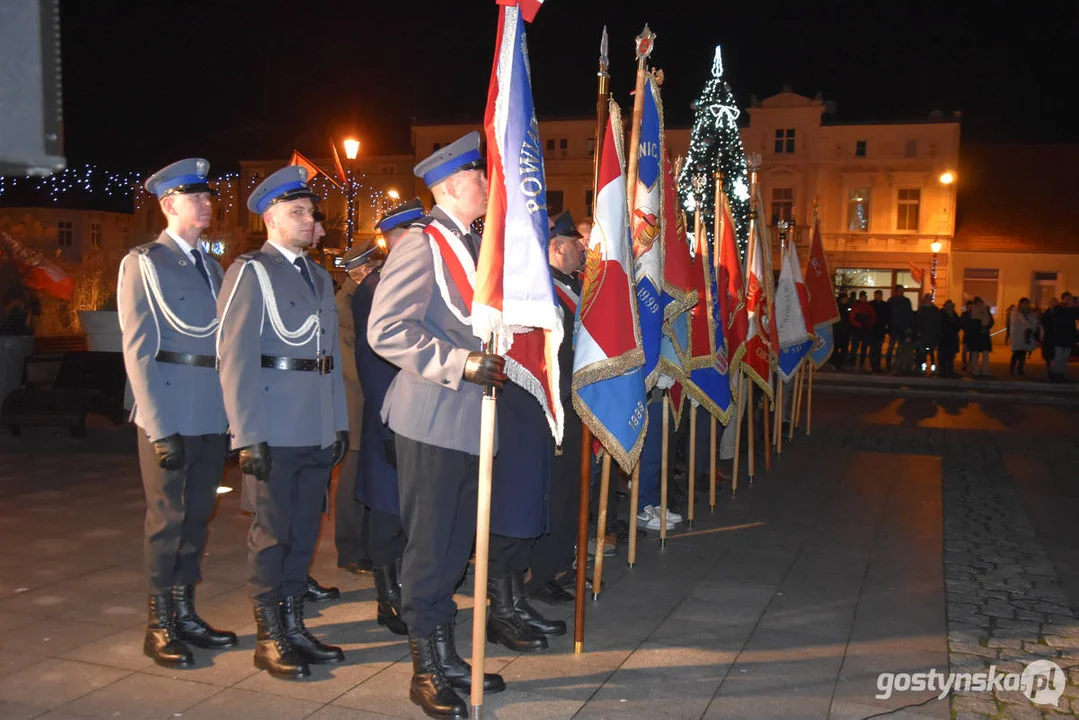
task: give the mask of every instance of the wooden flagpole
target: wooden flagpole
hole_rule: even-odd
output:
[[[483,703],[483,685],[486,644],[486,613],[489,557],[491,493],[496,415],[496,389],[489,384],[485,388],[481,406],[481,414],[476,534],[475,539],[474,600],[472,636],[472,675],[471,702],[475,716],[479,717]],[[485,347],[495,349],[497,336],[493,333]]]
[[[748,477],[751,484],[753,483],[755,472],[755,458],[754,447],[755,433],[753,408],[754,402],[753,398],[754,394],[753,382],[748,376],[744,376],[744,380],[747,386],[747,414],[748,446],[747,450],[748,456]]]
[[[696,440],[697,410],[692,401],[685,397],[683,402],[688,403],[690,437],[689,441],[688,474],[688,493],[687,528],[693,528],[695,516],[695,491],[696,469]]]
[[[735,434],[735,445],[732,476],[732,495],[736,494],[738,485],[738,479],[740,470],[742,415],[744,410],[745,394],[744,382],[746,378],[740,374],[736,377],[737,387],[737,395],[735,407],[735,414],[731,421],[736,424],[734,428]],[[723,432],[728,432],[732,429],[729,423]]]
[[[716,466],[717,460],[717,421],[714,415],[710,415],[710,449],[709,498],[710,512],[714,513],[716,506],[716,492],[717,470]]]
[[[799,367],[795,374],[792,390],[790,422],[788,430],[788,441],[793,440],[794,431],[797,423],[798,411],[800,401],[802,374],[804,367]]]
[[[808,437],[811,433],[812,403],[813,395],[813,379],[815,372],[815,367],[811,364],[809,371],[808,386],[808,396],[806,422],[806,434]]]
[[[765,470],[770,472],[771,466],[771,448],[772,444],[771,425],[771,414],[769,409],[767,400],[765,400],[762,410],[763,430],[763,443]]]
[[[583,422],[579,487],[579,507],[577,545],[577,568],[574,625],[574,653],[583,653],[584,639],[586,597],[588,528],[593,440],[591,429]],[[598,87],[596,109],[596,125],[594,139],[593,202],[598,198],[600,162],[608,118],[609,105],[608,36],[605,25],[601,37],[598,66]]]
[[[611,461],[611,455],[604,452],[600,488],[600,494],[598,500],[598,512],[595,545],[592,600],[597,600],[602,588],[602,581],[604,550],[605,542]]]
[[[667,514],[668,482],[669,414],[669,400],[668,393],[664,390],[662,405],[663,414],[662,425],[661,485],[660,528],[660,538],[661,548],[665,548],[667,535],[667,524],[666,520]]]
[[[776,449],[777,456],[782,453],[783,437],[782,426],[784,394],[784,383],[781,377],[778,383],[776,408],[775,409],[775,419]]]
[[[633,469],[630,505],[630,526],[629,533],[627,567],[631,568],[635,567],[636,562],[638,521],[637,514],[637,509],[639,502],[640,470],[640,461]]]
[[[639,159],[639,149],[644,100],[644,92],[647,69],[647,60],[653,48],[655,36],[646,24],[641,34],[635,40],[637,66],[635,85],[635,90],[630,139],[630,151],[628,155],[627,172],[627,204],[631,217],[634,209]]]

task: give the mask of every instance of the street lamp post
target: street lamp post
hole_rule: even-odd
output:
[[[355,208],[356,184],[352,176],[352,163],[357,158],[360,146],[360,141],[351,138],[343,141],[346,157],[349,162],[349,166],[347,170],[347,181],[345,186],[346,204],[346,250],[351,249],[355,230]]]

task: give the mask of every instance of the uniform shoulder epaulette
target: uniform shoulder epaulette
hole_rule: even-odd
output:
[[[257,259],[263,254],[261,250],[248,251],[250,252],[243,253],[237,256],[237,260],[241,260],[245,262]]]
[[[412,223],[409,227],[410,230],[415,229],[422,230],[434,220],[431,216],[425,216]]]
[[[132,248],[131,252],[144,255],[149,253],[156,248],[164,247],[162,244],[155,241],[152,241]]]

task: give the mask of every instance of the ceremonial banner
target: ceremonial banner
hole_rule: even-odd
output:
[[[730,419],[732,399],[728,357],[719,316],[716,279],[706,234],[703,229],[695,239],[696,254],[693,260],[693,280],[698,302],[691,310],[688,325],[688,356],[684,364],[687,375],[684,385],[687,394],[725,425]]]
[[[727,348],[731,382],[737,378],[743,356],[746,352],[745,343],[748,332],[748,318],[745,297],[745,286],[741,263],[738,253],[734,222],[726,196],[720,189],[722,203],[720,230],[716,239],[718,259],[717,276],[719,314],[724,340]]]
[[[337,174],[342,184],[347,184],[348,180],[340,159],[336,146],[336,144],[331,137],[330,142],[332,156]]]
[[[823,248],[819,217],[815,217],[809,257],[805,279],[806,290],[808,298],[808,320],[816,337],[810,359],[818,369],[830,358],[834,345],[832,325],[840,319],[832,279]]]
[[[599,162],[599,186],[581,296],[572,387],[574,406],[583,421],[623,470],[631,472],[639,458],[647,426],[646,395],[643,368],[644,358],[637,317],[637,304],[633,290],[633,256],[629,229],[622,142],[624,134],[618,105],[612,101]]]
[[[308,183],[321,173],[321,171],[316,164],[298,151],[294,149],[287,165],[303,167],[308,172]]]
[[[24,284],[29,288],[44,292],[62,300],[71,300],[75,287],[75,280],[46,258],[41,252],[25,246],[0,230],[0,252],[9,256],[21,274]]]
[[[770,288],[771,272],[765,261],[765,253],[771,254],[771,247],[760,221],[761,213],[758,205],[757,219],[753,221],[753,230],[747,258],[747,294],[746,304],[748,319],[748,329],[745,355],[742,366],[744,371],[770,399],[773,394],[771,365],[772,361]]]
[[[637,149],[637,174],[631,223],[635,264],[636,293],[644,359],[643,369],[648,391],[656,385],[659,374],[658,364],[664,317],[662,294],[663,283],[662,254],[662,243],[664,200],[662,182],[663,132],[661,103],[654,77],[649,73],[645,78],[639,143]]]
[[[786,246],[778,285],[776,290],[775,307],[776,321],[780,351],[777,361],[777,368],[782,379],[786,381],[792,377],[813,346],[812,329],[806,316],[806,296],[804,282],[802,278],[795,245],[793,241]]]
[[[533,394],[543,407],[556,442],[561,442],[564,421],[562,404],[558,397],[559,371],[557,356],[564,328],[548,264],[548,225],[543,158],[531,90],[524,25],[519,8],[512,6],[500,8],[499,25],[485,117],[489,187],[489,197],[479,258],[471,317],[474,334],[486,342],[494,334],[498,343],[491,351],[506,356],[506,374],[516,383]]]

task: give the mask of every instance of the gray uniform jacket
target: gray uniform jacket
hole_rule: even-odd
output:
[[[422,228],[414,227],[398,240],[382,269],[368,324],[368,340],[374,351],[401,369],[390,386],[382,408],[382,418],[395,433],[431,445],[478,455],[482,387],[462,379],[468,353],[481,350],[481,342],[473,335],[471,326],[461,322],[450,310],[437,287],[434,260],[430,244]],[[443,266],[451,301],[466,318],[471,314]],[[456,226],[437,205],[430,216],[456,233]]]
[[[193,263],[170,236],[163,231],[157,240],[132,249],[120,264],[118,287],[118,306],[125,366],[135,402],[130,418],[154,441],[177,433],[187,436],[225,433],[226,417],[218,374],[214,368],[155,361],[158,350],[214,356],[216,334],[212,326],[217,316],[216,299]],[[223,271],[215,259],[204,254],[205,264],[215,292],[222,286]],[[182,331],[194,332],[194,328],[204,328],[205,337],[192,337]],[[154,273],[144,273],[144,265],[149,262]]]
[[[348,422],[337,335],[338,322],[331,277],[324,269],[306,261],[318,295],[312,293],[299,271],[268,241],[258,252],[241,255],[227,271],[218,301],[221,322],[218,335],[218,358],[232,448],[241,448],[263,441],[272,446],[327,447],[335,443],[337,431],[348,431]],[[253,263],[258,263],[267,273],[284,332],[296,332],[313,313],[319,320],[317,332],[290,340],[294,344],[284,341],[275,329]],[[263,368],[260,356],[314,359],[320,356],[333,356],[333,370],[329,373]]]
[[[339,341],[341,348],[342,371],[348,410],[349,446],[351,450],[359,451],[362,423],[364,398],[356,366],[355,353],[356,334],[352,309],[352,299],[358,285],[348,276],[335,297],[339,326]]]

